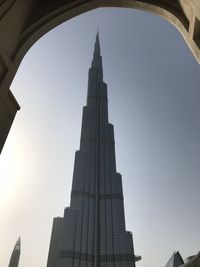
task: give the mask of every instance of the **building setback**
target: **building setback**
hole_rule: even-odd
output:
[[[16,243],[12,252],[9,264],[9,267],[18,267],[19,260],[20,256],[21,244],[20,238],[19,238]]]
[[[113,125],[108,122],[107,87],[103,80],[102,58],[100,52],[99,36],[97,32],[92,63],[89,72],[88,83],[87,104],[83,109],[82,128],[81,132],[80,149],[76,152],[72,186],[70,207],[67,207],[64,212],[64,218],[55,218],[52,231],[48,260],[47,267],[125,267],[135,267],[135,261],[132,234],[126,230],[125,225],[122,185],[121,175],[116,172],[114,135]]]

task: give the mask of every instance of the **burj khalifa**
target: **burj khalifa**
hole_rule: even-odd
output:
[[[80,144],[80,149],[76,152],[75,157],[74,169],[71,196],[71,202],[69,207],[65,208],[64,217],[60,217],[54,218],[49,251],[47,267],[135,267],[135,261],[132,234],[126,230],[125,223],[122,183],[121,175],[116,170],[115,152],[114,129],[112,124],[108,122],[108,111],[107,86],[103,79],[102,57],[100,51],[99,35],[97,32],[92,62],[89,71],[88,82],[87,103],[83,110],[82,124]]]

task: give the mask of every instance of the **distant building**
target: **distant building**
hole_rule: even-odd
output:
[[[185,264],[179,252],[177,251],[175,252],[174,252],[165,266],[166,267],[196,267],[200,267],[200,252],[195,255],[188,257],[185,260]]]
[[[20,256],[21,245],[21,241],[20,238],[19,238],[16,243],[13,250],[10,260],[9,265],[9,267],[18,267],[19,260]]]
[[[57,260],[59,256],[59,254],[61,247],[61,243],[63,231],[63,222],[64,218],[62,217],[56,217],[55,219],[54,217],[53,224],[51,238],[51,240],[49,250],[47,266],[53,266],[57,267]]]
[[[132,233],[126,230],[125,223],[122,183],[121,175],[116,170],[115,152],[114,129],[113,125],[108,122],[107,86],[103,79],[102,58],[100,52],[99,36],[97,32],[95,47],[91,67],[89,70],[88,87],[87,104],[83,110],[82,128],[80,145],[80,149],[76,152],[70,206],[65,209],[64,214],[64,218],[55,218],[53,224],[47,267],[131,267],[135,267],[135,261],[140,260],[141,256],[135,256],[133,245]]]
[[[166,265],[164,266],[167,267],[177,267],[183,264],[184,264],[184,262],[179,252],[177,251],[175,251],[168,261]]]
[[[195,255],[191,256],[186,259],[186,263],[182,266],[180,267],[200,267],[200,252]]]

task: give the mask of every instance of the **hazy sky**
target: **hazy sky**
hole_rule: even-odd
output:
[[[99,25],[104,71],[104,80],[108,85],[109,109],[109,121],[114,124],[115,131],[117,170],[122,174],[125,203],[126,226],[133,234],[136,255],[142,255],[142,261],[137,264],[138,267],[154,266],[163,267],[174,250],[178,249],[184,258],[200,251],[200,214],[199,210],[200,196],[199,192],[200,184],[200,68],[177,29],[161,18],[139,11],[128,9],[108,9],[98,9],[75,18],[59,26],[39,40],[25,56],[11,88],[21,106],[21,110],[17,115],[0,158],[0,255],[0,267],[7,266],[15,242],[20,234],[22,241],[22,249],[19,267],[46,267],[47,258],[53,217],[62,216],[64,208],[69,204],[75,150],[79,148],[82,108],[86,100],[88,68],[91,62],[96,31]]]

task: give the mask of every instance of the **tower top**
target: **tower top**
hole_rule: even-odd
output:
[[[99,80],[103,81],[103,77],[102,60],[100,48],[99,33],[99,31],[97,30],[95,43],[94,48],[93,57],[92,61],[91,68],[93,68],[97,70],[98,70],[99,76]]]
[[[20,236],[16,242],[14,250],[15,249],[16,250],[20,250],[21,242]]]
[[[97,30],[96,38],[95,47],[96,52],[99,52],[98,55],[100,56],[100,47],[99,34],[99,30]]]
[[[20,237],[19,237],[15,244],[14,248],[12,252],[10,260],[9,265],[8,267],[18,267],[19,260],[20,256],[20,251],[21,253],[20,249],[21,243]]]
[[[99,36],[99,32],[97,29],[96,38],[94,50],[94,57],[102,56],[100,54],[100,45]]]

